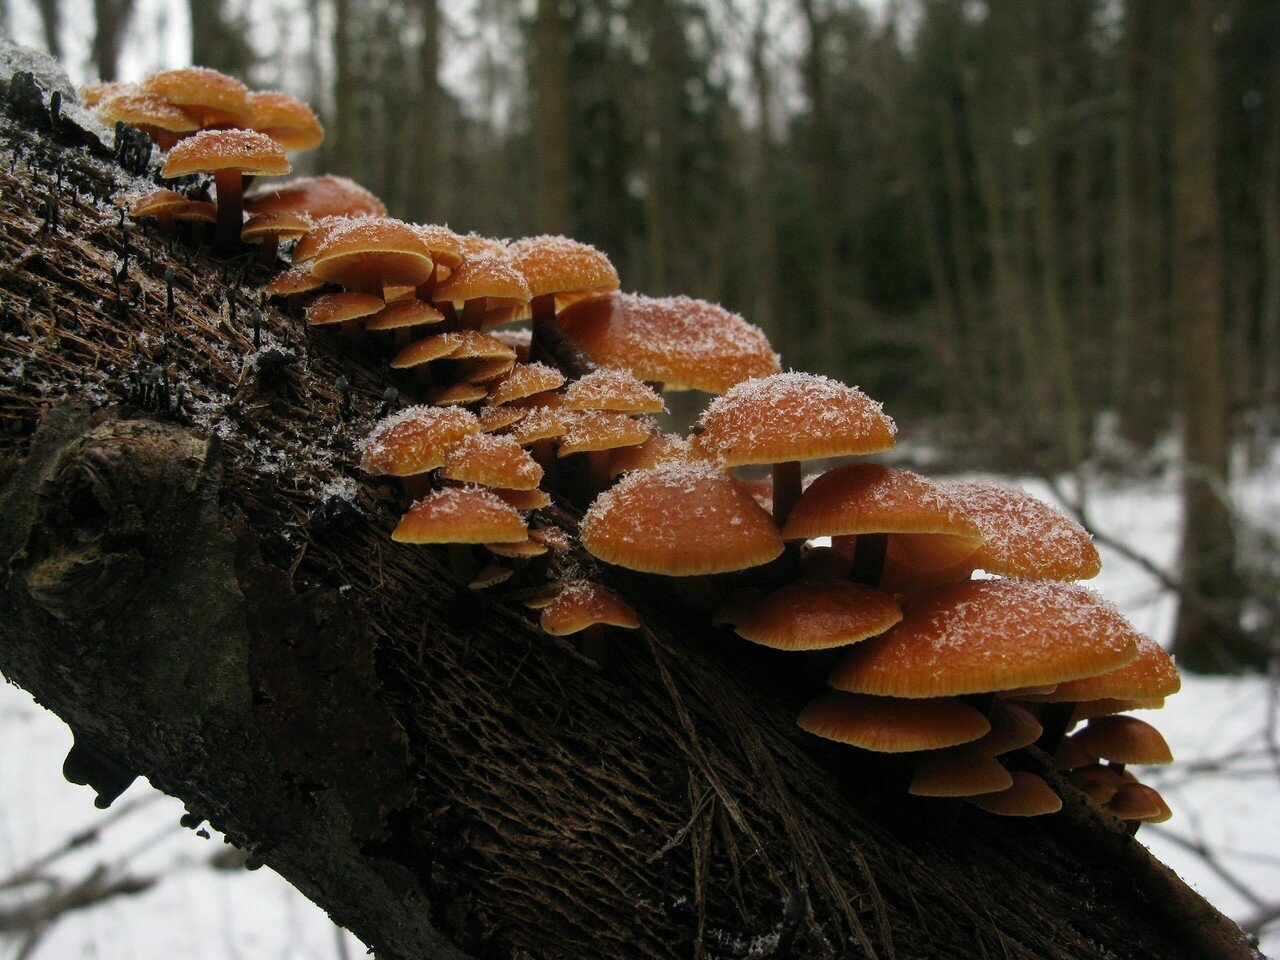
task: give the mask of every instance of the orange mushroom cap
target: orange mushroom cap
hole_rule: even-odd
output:
[[[78,94],[82,105],[87,108],[93,108],[106,99],[127,93],[135,92],[137,88],[135,84],[119,81],[100,81],[88,83],[78,89]]]
[[[1093,578],[1100,571],[1101,560],[1090,535],[1079,523],[1024,491],[995,483],[951,481],[939,485],[977,525],[983,536],[983,543],[968,562],[976,568],[1004,576],[1071,581]]]
[[[772,561],[784,548],[773,521],[734,478],[706,464],[666,464],[628,474],[613,487],[599,495],[584,516],[580,530],[583,547],[603,561],[632,569],[675,576],[689,576],[745,569]]]
[[[1068,781],[1095,803],[1102,805],[1108,803],[1126,781],[1113,769],[1095,765],[1073,769],[1067,776]]]
[[[169,152],[161,171],[161,176],[170,179],[198,173],[206,173],[230,169],[237,170],[244,175],[271,176],[287,174],[292,169],[283,151],[271,138],[251,130],[230,129],[226,130],[203,130],[175,144]]]
[[[531,298],[530,289],[522,274],[503,256],[482,254],[467,257],[450,276],[434,288],[431,295],[436,302],[463,302],[487,297],[492,305],[509,305],[528,302]]]
[[[1012,787],[1014,779],[989,750],[985,749],[982,739],[974,742],[940,750],[922,753],[910,759],[913,775],[908,791],[911,795],[937,797],[967,797],[1003,791]]]
[[[1125,820],[1137,820],[1147,822],[1163,822],[1171,818],[1172,813],[1158,792],[1151,787],[1138,783],[1122,783],[1106,803],[1107,810],[1119,818]]]
[[[1080,587],[1047,581],[983,580],[934,588],[918,595],[905,605],[903,621],[884,635],[854,646],[832,673],[831,685],[853,692],[908,697],[929,697],[990,692],[1093,675],[1123,665],[1136,655],[1135,633],[1113,605]]]
[[[157,189],[135,199],[130,207],[131,216],[138,218],[162,218],[166,216],[171,217],[189,202],[187,197],[180,193],[167,189]]]
[[[989,730],[989,723],[978,710],[958,699],[950,698],[915,700],[860,695],[828,690],[820,694],[803,709],[797,723],[809,733],[879,753],[912,752],[944,748],[976,740]]]
[[[568,581],[542,611],[540,621],[543,630],[552,635],[561,636],[569,635],[596,625],[605,625],[628,629],[638,629],[639,621],[634,609],[616,592],[600,584],[587,580]]]
[[[332,175],[299,178],[282,183],[256,187],[245,196],[245,210],[251,213],[292,213],[309,216],[317,221],[328,217],[345,218],[368,216],[385,216],[387,212],[384,204],[369,191],[349,179]]]
[[[482,385],[465,383],[458,383],[435,389],[428,394],[428,398],[431,403],[441,406],[465,406],[480,402],[487,397],[487,393]]]
[[[527,539],[527,528],[519,512],[489,491],[482,488],[448,487],[431,493],[413,506],[396,527],[391,537],[398,542],[421,544],[440,543],[487,543],[491,541],[521,542]]]
[[[252,116],[248,126],[274,139],[284,151],[293,152],[313,149],[323,142],[325,134],[324,128],[315,114],[307,104],[292,94],[278,91],[255,91],[247,93],[247,103]]]
[[[508,245],[507,250],[513,264],[526,280],[532,297],[550,294],[573,294],[615,291],[619,285],[617,272],[605,254],[590,245],[562,236],[544,235],[520,239]]]
[[[381,298],[368,294],[343,292],[322,295],[313,300],[305,310],[306,323],[311,326],[319,326],[340,324],[374,315],[385,307]]]
[[[345,220],[326,228],[325,235],[316,248],[311,271],[324,279],[350,288],[379,293],[384,287],[401,286],[414,287],[429,278],[434,268],[431,252],[413,226],[390,217],[360,217]]]
[[[980,745],[994,755],[999,755],[1023,748],[1035,743],[1040,737],[1043,731],[1042,726],[1030,712],[1021,706],[1005,701],[997,700],[989,714],[992,730],[980,741]]]
[[[884,632],[902,619],[901,608],[890,595],[863,585],[840,581],[818,581],[802,580],[786,584],[755,604],[736,620],[736,632],[745,639],[765,646],[786,650],[816,650],[850,645]]]
[[[201,126],[225,125],[244,126],[251,120],[251,112],[247,98],[248,91],[244,84],[234,78],[210,68],[193,66],[162,71],[147,77],[140,86],[141,92],[163,98],[183,108],[195,118]]]
[[[1179,691],[1181,683],[1180,676],[1173,658],[1152,639],[1142,634],[1135,634],[1138,651],[1134,659],[1117,670],[1061,684],[1052,693],[1039,698],[1049,701],[1089,701],[1107,698],[1149,700],[1171,696]]]
[[[891,448],[895,441],[896,427],[878,404],[859,390],[822,376],[800,373],[781,373],[740,383],[710,404],[700,419],[701,432],[691,441],[694,450],[727,466],[770,464],[827,457],[875,453]]]
[[[523,418],[510,428],[510,435],[523,445],[531,444],[539,441],[561,437],[568,431],[568,416],[558,409],[542,407],[528,409]]]
[[[1071,739],[1094,756],[1117,763],[1143,765],[1162,765],[1172,763],[1173,757],[1167,742],[1155,727],[1137,718],[1123,715],[1115,715],[1091,720],[1083,729],[1072,735]]]
[[[583,411],[568,414],[568,428],[558,448],[557,455],[563,457],[578,453],[610,450],[639,445],[649,437],[652,428],[648,423],[625,414],[602,411]]]
[[[697,389],[719,394],[743,381],[780,372],[780,360],[763,333],[740,316],[708,302],[682,297],[657,299],[631,294],[614,294],[578,302],[565,309],[557,319],[566,332],[596,363],[628,370],[642,380],[663,383],[666,390]]]
[[[118,122],[145,130],[150,133],[152,129],[176,134],[200,131],[200,124],[180,107],[161,97],[138,92],[124,92],[106,98],[97,104],[96,113],[105,122],[111,124]]]
[[[1004,816],[1035,816],[1053,813],[1061,809],[1062,801],[1042,778],[1028,772],[1016,771],[1012,773],[1013,785],[1005,791],[984,794],[968,798],[969,802],[991,813]]]
[[[487,406],[477,412],[483,432],[493,432],[507,428],[520,421],[527,413],[526,409],[514,407],[497,407]]]
[[[398,476],[411,476],[427,472],[442,465],[449,449],[469,435],[479,431],[479,421],[470,412],[453,408],[415,406],[406,408],[380,421],[362,444],[361,468],[368,473]]]
[[[294,214],[257,214],[249,217],[242,227],[241,238],[245,243],[261,243],[269,237],[288,239],[300,236],[312,228],[309,218]]]
[[[547,365],[537,362],[525,364],[518,364],[492,388],[490,402],[497,407],[544,391],[557,389],[565,383],[565,377],[557,370]]]
[[[585,411],[607,411],[625,413],[654,413],[665,412],[666,408],[661,396],[648,385],[625,370],[605,367],[600,367],[568,385],[562,393],[565,409]]]
[[[1126,699],[1103,698],[1096,700],[1080,701],[1076,702],[1071,715],[1071,723],[1078,723],[1097,718],[1139,710],[1161,709],[1165,702],[1164,698],[1140,699]]]
[[[451,270],[458,268],[464,262],[465,252],[460,237],[446,226],[434,224],[413,224],[413,228],[430,252],[433,261]]]
[[[476,483],[486,486],[518,490],[536,489],[542,479],[543,469],[515,439],[509,436],[484,433],[475,433],[463,438],[446,453],[440,474],[447,479]]]
[[[543,489],[517,490],[495,488],[493,492],[510,505],[521,511],[536,510],[550,505],[551,497]]]
[[[367,331],[384,331],[432,325],[443,322],[445,318],[435,307],[415,298],[409,298],[388,303],[364,326]]]

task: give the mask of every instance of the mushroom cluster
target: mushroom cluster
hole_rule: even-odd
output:
[[[160,175],[168,181],[203,174],[214,178],[216,204],[165,188],[135,199],[131,213],[136,217],[157,219],[164,228],[182,220],[217,222],[217,239],[224,248],[243,243],[262,245],[264,257],[273,258],[278,242],[297,237],[311,226],[305,211],[257,210],[245,202],[243,192],[245,177],[280,176],[292,171],[286,154],[313,149],[325,139],[322,125],[308,105],[293,95],[277,91],[250,91],[241,81],[206,67],[185,67],[153,74],[137,85],[121,83],[91,84],[80,91],[83,102],[107,123],[136,127],[167,153]],[[252,214],[247,224],[243,219],[246,205]]]
[[[1033,745],[1049,753],[1069,783],[1117,817],[1135,822],[1167,819],[1168,805],[1126,768],[1172,760],[1158,731],[1129,712],[1160,707],[1181,682],[1171,658],[1103,599],[1078,584],[1099,573],[1099,554],[1081,525],[1024,492],[994,483],[939,481],[865,459],[895,445],[897,428],[880,404],[855,387],[821,376],[785,371],[763,332],[736,314],[703,300],[622,293],[615,268],[601,251],[569,238],[543,236],[504,241],[393,219],[376,198],[348,181],[323,176],[275,187],[252,197],[241,239],[296,237],[289,267],[265,287],[313,329],[385,353],[394,391],[360,445],[361,469],[404,495],[394,541],[445,548],[454,573],[472,590],[515,590],[552,636],[578,634],[581,652],[602,661],[619,630],[639,629],[643,618],[617,587],[666,598],[673,583],[690,616],[768,651],[771,664],[809,685],[799,726],[852,752],[887,756],[915,796],[963,798],[994,814],[1024,816],[1055,812],[1062,800],[1020,752]],[[235,125],[226,100],[194,100],[168,79],[142,88],[181,108],[197,127]],[[663,432],[664,391],[695,390],[714,395],[688,437]],[[199,132],[173,145],[170,158],[209,135],[235,134],[249,154],[261,136],[288,148],[282,111],[246,130]],[[156,197],[153,216],[174,217],[185,199]],[[806,480],[805,462],[845,460]],[[102,105],[134,94],[104,93]]]

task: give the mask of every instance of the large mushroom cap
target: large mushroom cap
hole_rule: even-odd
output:
[[[544,470],[515,439],[510,436],[476,433],[462,439],[446,453],[441,473],[446,479],[475,483],[486,486],[517,490],[528,490],[537,488]]]
[[[463,302],[487,297],[492,305],[510,305],[529,302],[532,295],[524,276],[504,257],[490,254],[468,256],[448,278],[435,287],[430,296],[437,302]]]
[[[363,443],[361,468],[369,473],[397,476],[410,476],[423,473],[441,466],[448,450],[465,437],[480,430],[479,420],[468,411],[430,406],[414,406],[405,409],[379,422]]]
[[[889,555],[926,568],[942,568],[972,554],[982,541],[978,527],[940,487],[913,472],[869,463],[853,463],[825,472],[808,486],[788,518],[783,533],[785,539],[805,539],[827,535],[891,534]]]
[[[332,175],[299,178],[283,183],[257,187],[246,195],[245,208],[249,213],[293,213],[305,215],[317,220],[329,217],[385,216],[387,212],[384,204],[369,191],[349,179]]]
[[[269,136],[279,144],[283,150],[290,152],[309,150],[318,146],[324,141],[324,129],[316,115],[306,103],[291,94],[278,91],[259,91],[247,93],[247,101],[251,114],[250,127]]]
[[[527,527],[519,512],[490,491],[481,488],[449,487],[434,492],[415,504],[399,523],[391,537],[400,542],[420,544],[441,543],[521,543],[528,539]]]
[[[1072,735],[1072,740],[1085,750],[1094,756],[1118,763],[1144,765],[1160,765],[1172,763],[1173,757],[1167,742],[1155,727],[1135,717],[1116,715],[1091,720],[1084,729]]]
[[[596,363],[626,369],[642,380],[663,383],[666,389],[696,389],[720,394],[742,381],[780,372],[780,361],[762,331],[739,316],[715,304],[682,296],[662,299],[618,293],[578,302],[566,308],[558,318],[565,331]]]
[[[281,147],[268,136],[251,130],[230,129],[226,130],[204,130],[175,144],[168,154],[160,175],[167,179],[222,170],[237,170],[244,175],[271,176],[287,174],[292,169]]]
[[[138,92],[124,92],[106,98],[97,105],[96,112],[103,121],[110,124],[120,122],[149,131],[153,129],[173,133],[185,133],[198,131],[201,125],[180,107],[161,97]]]
[[[853,646],[831,676],[831,686],[854,692],[905,697],[930,697],[990,692],[1065,681],[1116,669],[1133,659],[1137,651],[1137,634],[1113,605],[1081,587],[1046,581],[982,580],[939,587],[921,593],[904,607],[904,620],[886,634]]]
[[[979,795],[969,798],[969,802],[991,813],[1004,816],[1035,816],[1053,813],[1061,809],[1062,801],[1042,778],[1028,772],[1016,771],[1012,773],[1013,785],[1004,791]]]
[[[325,235],[316,248],[311,270],[326,281],[367,292],[378,292],[392,286],[415,287],[431,276],[434,266],[429,248],[411,225],[390,217],[364,217],[345,220],[326,228]]]
[[[628,629],[639,628],[639,621],[633,608],[616,592],[600,584],[586,580],[566,582],[552,600],[542,609],[540,624],[545,631],[556,636],[570,635],[593,626],[605,625]]]
[[[995,483],[951,481],[938,485],[976,523],[983,536],[983,543],[970,559],[973,566],[997,575],[1068,581],[1090,579],[1100,571],[1101,560],[1089,534],[1078,522],[1022,490]]]
[[[247,89],[243,83],[212,68],[193,66],[163,71],[150,76],[139,86],[142,92],[163,98],[182,107],[203,126],[225,125],[244,126],[251,121],[251,110],[248,104]]]
[[[1145,635],[1137,634],[1138,654],[1133,660],[1116,670],[1060,684],[1050,693],[1037,698],[1053,702],[1100,700],[1106,698],[1144,700],[1152,700],[1174,695],[1181,687],[1180,675],[1172,657],[1153,640]]]
[[[665,405],[660,395],[648,385],[627,371],[606,367],[599,367],[570,384],[563,393],[564,407],[571,410],[590,410],[629,413],[656,413],[665,411]]]
[[[960,700],[952,698],[913,700],[868,696],[828,690],[820,694],[804,708],[798,719],[799,725],[810,733],[879,753],[912,752],[945,748],[977,740],[989,730],[989,723],[978,710]]]
[[[736,632],[747,640],[774,648],[788,650],[814,650],[850,645],[884,632],[901,620],[902,614],[897,602],[888,594],[862,585],[840,581],[801,580],[784,585],[754,605],[736,621]]]
[[[507,253],[517,270],[524,276],[532,297],[556,294],[602,293],[618,289],[619,283],[617,272],[605,254],[590,245],[562,236],[543,235],[525,238],[513,242],[507,248]]]
[[[700,419],[701,430],[692,442],[695,450],[728,466],[780,463],[818,458],[876,453],[893,447],[897,428],[878,403],[860,391],[826,377],[802,373],[781,373],[740,383],[710,404]]]
[[[769,562],[782,553],[783,545],[772,520],[736,480],[719,470],[705,464],[668,464],[631,473],[598,497],[585,514],[580,530],[583,547],[603,561],[636,570],[675,576],[699,575],[744,569]],[[525,427],[528,417],[515,428]]]

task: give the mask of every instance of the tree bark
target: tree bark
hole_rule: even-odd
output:
[[[1215,4],[1209,0],[1179,0],[1174,13],[1174,111],[1172,149],[1173,189],[1172,216],[1172,306],[1182,447],[1182,488],[1183,528],[1180,557],[1182,579],[1198,593],[1230,610],[1238,601],[1242,588],[1235,570],[1235,545],[1228,496],[1230,437],[1223,351],[1225,331],[1221,228],[1217,177],[1219,72],[1218,45],[1214,30]],[[1265,663],[1262,649],[1243,648],[1232,636],[1222,635],[1201,607],[1180,603],[1173,649],[1187,668],[1205,671],[1228,670]]]
[[[146,186],[111,167],[107,148],[61,150],[47,114],[38,132],[0,119],[0,634],[0,670],[70,724],[77,742],[66,771],[108,800],[140,773],[302,890],[385,958],[699,957],[1110,958],[1153,960],[1255,957],[1235,928],[1064,783],[1065,814],[1028,822],[999,820],[969,808],[911,801],[872,764],[796,729],[796,697],[776,684],[776,664],[696,624],[661,580],[599,573],[633,599],[645,626],[611,640],[610,667],[602,670],[566,642],[542,635],[519,599],[538,568],[525,568],[510,590],[480,597],[453,584],[442,554],[389,541],[396,498],[366,482],[352,487],[354,445],[380,407],[387,378],[379,359],[334,337],[312,340],[296,320],[267,308],[256,335],[246,324],[266,273],[248,257],[221,261],[150,230],[121,225],[112,197]],[[573,552],[555,559],[563,576],[597,566]],[[60,182],[58,225],[46,227],[40,212]],[[1029,752],[1020,761],[1052,777],[1044,758]],[[573,516],[544,515],[571,529]]]

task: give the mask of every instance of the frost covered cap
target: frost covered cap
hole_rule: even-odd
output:
[[[536,362],[525,364],[518,364],[492,388],[490,402],[496,406],[507,404],[545,391],[557,389],[565,383],[565,378],[561,372],[545,364]]]
[[[362,217],[341,221],[326,230],[323,239],[317,244],[312,262],[312,272],[329,282],[367,292],[380,292],[387,286],[415,287],[431,276],[434,266],[430,249],[412,226],[390,217]]]
[[[826,649],[853,644],[884,632],[903,618],[898,604],[890,595],[863,585],[841,581],[800,580],[784,585],[736,618],[736,632],[747,640],[777,649],[790,650],[809,650]]]
[[[563,393],[565,409],[611,411],[625,413],[653,413],[664,412],[666,408],[661,396],[648,385],[627,371],[608,367],[600,367],[570,384]]]
[[[278,239],[288,239],[300,236],[309,230],[311,226],[309,218],[295,214],[257,214],[248,218],[242,228],[241,235],[243,242],[257,244],[272,238]]]
[[[690,576],[745,569],[772,561],[784,548],[771,517],[761,509],[737,480],[707,464],[667,464],[628,474],[613,487],[600,494],[584,515],[579,534],[584,548],[603,561],[631,569],[674,576]]]
[[[413,224],[412,227],[430,251],[433,261],[451,270],[457,268],[464,260],[465,252],[460,238],[448,226],[433,224]]]
[[[310,326],[336,325],[374,315],[385,307],[381,298],[368,294],[361,293],[341,292],[321,295],[311,302],[305,310],[306,323]]]
[[[237,79],[210,68],[193,66],[163,71],[150,76],[139,86],[142,92],[163,98],[183,108],[203,127],[219,125],[248,126],[253,112],[249,108],[247,87]]]
[[[392,535],[395,541],[415,544],[484,543],[495,541],[518,543],[527,540],[527,528],[519,512],[489,491],[478,487],[449,487],[434,492],[415,504],[399,523]]]
[[[792,372],[742,381],[710,404],[700,419],[701,431],[692,442],[697,451],[728,466],[781,463],[828,457],[868,454],[887,450],[895,443],[896,427],[879,404],[860,390],[819,375]]]
[[[437,302],[463,302],[487,297],[490,306],[510,306],[528,303],[531,298],[530,289],[522,274],[505,258],[491,254],[467,256],[448,278],[435,287],[430,296]]]
[[[369,191],[347,178],[331,175],[299,178],[279,184],[256,188],[246,196],[245,207],[250,213],[293,213],[305,215],[317,220],[330,217],[384,216],[387,212],[384,204]]]
[[[440,474],[447,479],[516,490],[529,490],[537,488],[542,478],[543,469],[515,439],[510,436],[476,433],[462,439],[446,453]]]
[[[1173,658],[1150,637],[1135,633],[1138,654],[1132,661],[1118,669],[1094,676],[1059,684],[1053,691],[1035,699],[1053,702],[1076,701],[1093,701],[1108,698],[1132,700],[1156,700],[1178,693],[1181,684],[1179,672]]]
[[[283,150],[290,152],[309,150],[319,146],[323,142],[325,134],[324,128],[315,114],[307,104],[292,94],[278,91],[247,92],[246,98],[251,117],[249,124],[250,128],[265,134],[278,143]]]
[[[272,176],[287,174],[292,169],[286,156],[279,146],[266,135],[249,130],[203,130],[175,144],[168,154],[161,172],[162,178],[171,179],[193,174],[233,170],[245,175]]]
[[[479,422],[473,414],[465,410],[427,406],[414,406],[402,410],[378,423],[362,445],[361,468],[369,473],[397,476],[411,476],[427,472],[441,465],[449,449],[465,437],[479,431]]]
[[[507,253],[517,270],[524,276],[532,297],[554,294],[577,294],[602,293],[619,289],[619,277],[609,258],[604,253],[589,245],[563,236],[543,235],[519,239],[507,246]]]
[[[1114,606],[1082,587],[1046,581],[982,580],[943,586],[920,593],[904,606],[904,620],[885,634],[852,647],[830,677],[831,686],[852,692],[904,697],[931,697],[982,693],[1064,681],[1098,674],[1125,665],[1137,655],[1137,634]]]
[[[636,446],[621,448],[615,451],[610,460],[610,472],[613,479],[624,473],[668,463],[688,462],[691,455],[688,441],[678,435],[662,433],[655,430],[645,442]]]
[[[991,482],[949,481],[938,485],[977,525],[983,536],[983,543],[970,559],[972,566],[996,575],[1068,581],[1090,579],[1101,569],[1101,559],[1089,533],[1076,521],[1022,490]]]
[[[542,610],[540,621],[543,630],[552,635],[565,636],[599,625],[605,625],[628,629],[639,628],[639,620],[634,610],[616,591],[589,580],[568,581]]]
[[[625,414],[602,411],[585,411],[567,413],[567,428],[556,455],[563,457],[578,453],[610,450],[639,445],[647,440],[652,430],[648,423]]]
[[[895,753],[939,749],[976,740],[989,730],[989,723],[977,709],[956,698],[912,700],[872,696],[829,690],[820,694],[803,709],[797,723],[809,733],[879,753]]]
[[[201,125],[181,108],[161,97],[137,92],[125,92],[104,98],[96,107],[97,115],[108,124],[119,122],[140,129],[163,148],[169,148],[179,139],[179,135],[198,131]]]
[[[681,296],[659,299],[633,294],[618,293],[577,302],[561,312],[558,321],[568,334],[596,363],[626,369],[642,380],[661,383],[669,390],[694,389],[720,394],[742,381],[780,372],[780,361],[761,330],[734,313],[712,303]]]

